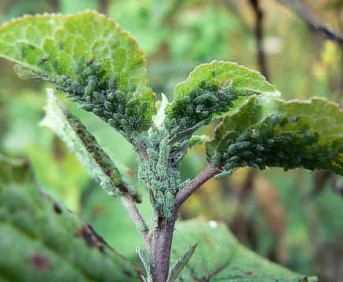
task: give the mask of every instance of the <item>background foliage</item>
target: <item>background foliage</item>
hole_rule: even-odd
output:
[[[341,217],[343,210],[343,178],[320,171],[312,172],[298,169],[286,173],[278,169],[269,169],[263,172],[244,168],[236,171],[231,178],[210,181],[191,198],[181,211],[181,217],[185,219],[200,217],[207,220],[220,220],[229,226],[239,240],[256,252],[301,273],[317,275],[325,281],[337,281],[336,277],[343,277],[343,224]],[[170,99],[176,83],[185,79],[191,69],[198,64],[208,62],[212,59],[231,60],[258,70],[254,33],[254,12],[249,1],[227,0],[218,1],[186,0],[159,1],[155,0],[63,0],[45,1],[3,0],[0,4],[0,24],[27,13],[52,12],[74,13],[89,8],[98,10],[114,18],[135,37],[147,56],[150,81],[155,92],[164,92]],[[42,118],[46,97],[44,89],[47,85],[37,81],[18,80],[11,63],[1,60],[0,79],[0,151],[11,155],[28,157],[32,162],[40,188],[48,192],[93,225],[113,247],[129,257],[135,258],[135,242],[140,241],[133,224],[118,200],[109,197],[91,181],[74,156],[69,153],[63,143],[47,129],[38,125]],[[326,97],[339,103],[343,103],[343,47],[335,42],[327,40],[312,30],[290,9],[273,0],[260,0],[264,16],[264,48],[270,81],[282,92],[285,99],[306,98],[313,96]],[[137,169],[132,148],[120,135],[115,133],[99,119],[77,109],[75,105],[68,102],[72,109],[91,130],[115,162],[119,160],[124,163],[129,174],[134,175]],[[343,14],[341,1],[326,0],[306,1],[324,22],[334,30],[343,33]],[[201,156],[205,148],[197,145],[183,162],[182,173],[185,178],[194,176],[206,163]],[[150,212],[148,202],[144,199],[140,208],[147,217]]]

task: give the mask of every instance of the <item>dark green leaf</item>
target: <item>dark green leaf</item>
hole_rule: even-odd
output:
[[[1,156],[0,164],[0,277],[7,281],[138,281],[136,271],[127,260],[112,248],[95,232],[91,226],[82,222],[73,214],[37,189],[36,184],[32,181],[33,177],[29,170],[28,162],[10,161]]]
[[[92,176],[110,195],[127,194],[131,195],[137,201],[141,201],[137,190],[123,179],[118,169],[109,157],[100,146],[93,135],[91,135],[87,129],[78,118],[64,108],[54,95],[52,89],[48,89],[48,101],[46,109],[46,115],[42,123],[44,125],[51,129],[66,143],[70,151],[74,153],[80,161],[86,168],[90,176]]]
[[[244,282],[266,281],[270,282],[317,281],[314,277],[306,277],[303,275],[295,273],[281,266],[279,266],[259,256],[241,245],[233,236],[224,225],[214,221],[207,222],[200,220],[193,220],[182,222],[177,225],[173,247],[174,245],[172,261],[177,260],[177,256],[181,255],[187,247],[195,242],[199,242],[197,249],[183,271],[181,273],[178,281],[221,281]]]

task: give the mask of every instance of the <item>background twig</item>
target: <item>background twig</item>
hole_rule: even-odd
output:
[[[339,43],[339,44],[343,44],[343,35],[338,34],[334,31],[327,27],[315,14],[311,9],[305,0],[277,0],[281,3],[287,6],[292,10],[297,13],[299,17],[303,19],[310,27],[312,29],[317,32],[323,36],[327,39],[335,41]]]
[[[269,81],[269,75],[264,48],[263,41],[264,37],[263,22],[263,16],[264,18],[263,10],[261,9],[259,0],[249,0],[250,3],[254,11],[255,15],[255,34],[257,53],[257,62],[259,66],[261,72]]]

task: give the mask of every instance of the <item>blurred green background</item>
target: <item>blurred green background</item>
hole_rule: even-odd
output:
[[[343,251],[343,178],[321,171],[311,172],[299,169],[287,172],[277,169],[272,169],[261,172],[244,168],[237,171],[228,179],[210,181],[191,198],[181,211],[180,217],[184,219],[198,217],[224,221],[231,229],[241,242],[259,254],[299,272],[319,276],[324,281],[343,281]],[[157,94],[164,92],[171,100],[176,83],[182,81],[195,66],[215,59],[235,61],[254,69],[260,69],[254,31],[256,26],[254,10],[250,0],[169,0],[0,0],[0,24],[25,14],[49,12],[74,13],[89,9],[95,9],[113,18],[136,38],[146,55],[151,85]],[[38,125],[44,114],[45,89],[48,85],[38,81],[20,80],[13,70],[13,65],[4,60],[0,60],[0,150],[6,154],[30,158],[41,188],[51,194],[92,224],[103,237],[118,250],[129,257],[136,257],[135,248],[137,243],[142,244],[132,223],[118,200],[108,197],[87,175],[74,156],[69,153],[62,142],[47,129]],[[326,97],[339,103],[343,102],[343,46],[334,41],[325,40],[319,33],[314,31],[291,9],[274,0],[259,0],[260,8],[263,13],[263,47],[269,80],[276,85],[286,99],[303,98],[314,96]],[[134,177],[137,169],[133,149],[124,139],[96,117],[80,110],[73,103],[66,101],[69,107],[82,119],[120,168],[126,170]],[[312,12],[334,30],[343,35],[343,0],[299,1],[310,6]],[[191,150],[182,165],[182,173],[185,178],[191,178],[206,165],[203,146],[199,146]],[[151,210],[146,199],[140,206],[142,213],[149,218]],[[208,127],[207,131],[212,132],[214,128]]]

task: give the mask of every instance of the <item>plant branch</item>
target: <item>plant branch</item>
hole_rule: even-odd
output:
[[[177,210],[190,196],[190,195],[203,185],[206,182],[220,171],[221,170],[217,167],[211,164],[207,167],[199,174],[184,188],[177,194],[176,199],[176,204]]]
[[[150,237],[149,234],[149,229],[146,224],[144,219],[141,215],[134,201],[131,196],[127,195],[124,195],[120,197],[120,198],[123,204],[128,211],[136,226],[138,230],[146,245],[147,249],[150,249],[151,243]]]
[[[340,35],[326,26],[315,14],[307,4],[304,0],[277,0],[281,3],[287,6],[292,10],[297,13],[299,17],[300,17],[309,25],[311,29],[317,32],[327,39],[330,40],[335,41],[340,44],[343,44],[343,36],[342,34]]]

